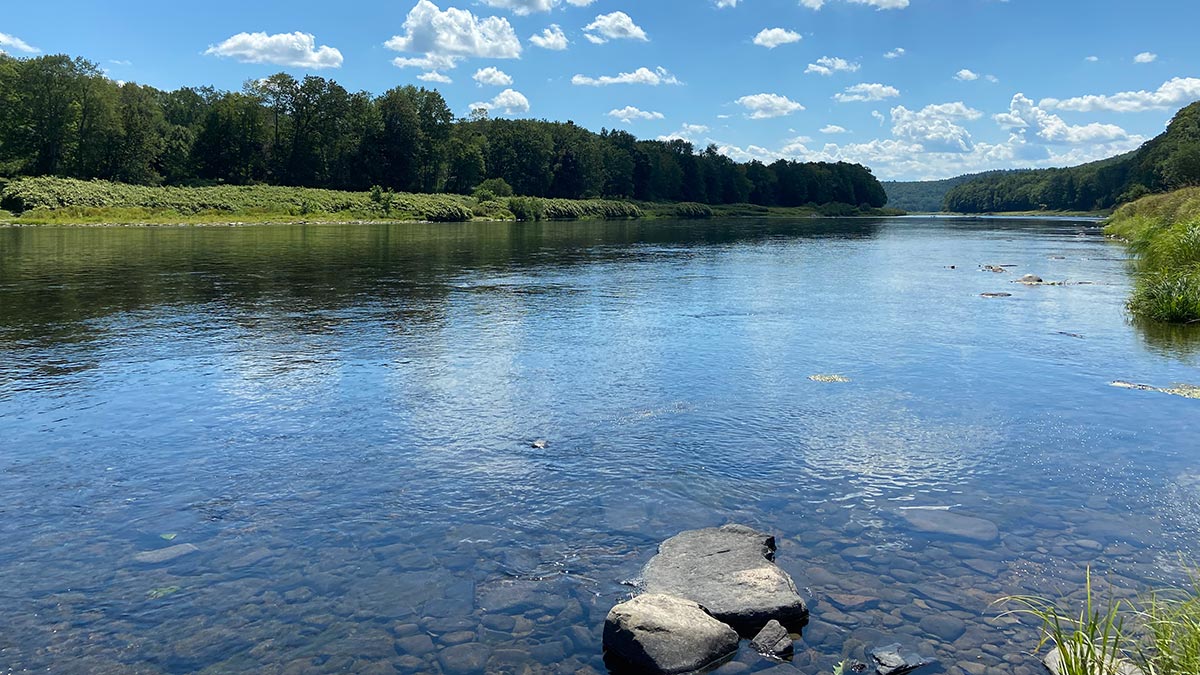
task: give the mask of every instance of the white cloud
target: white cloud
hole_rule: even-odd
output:
[[[316,69],[329,68],[339,68],[343,63],[343,56],[338,49],[323,45],[318,48],[314,35],[300,32],[269,35],[263,32],[237,34],[217,45],[211,46],[205,51],[206,55],[233,58],[244,63],[270,64],[291,67]]]
[[[506,73],[495,67],[488,67],[477,70],[473,77],[479,86],[489,85],[490,86],[507,86],[513,84],[513,78]]]
[[[1172,78],[1154,91],[1145,90],[1122,92],[1111,95],[1089,95],[1065,99],[1045,98],[1039,104],[1041,108],[1083,112],[1104,111],[1125,113],[1178,108],[1184,105],[1200,99],[1200,78]]]
[[[749,119],[766,119],[790,115],[796,112],[805,110],[804,106],[782,95],[770,93],[761,93],[740,97],[735,102],[750,111]]]
[[[739,1],[740,0],[715,0],[715,3],[718,8],[736,7]]]
[[[973,81],[979,79],[980,75],[968,69],[962,69],[955,74],[955,79],[962,81]]]
[[[883,55],[885,59],[894,59],[902,57],[906,54],[906,49],[898,47],[888,52]]]
[[[419,57],[397,57],[392,63],[398,67],[416,67],[430,69],[453,69],[463,60],[471,57],[504,59],[521,57],[522,46],[507,19],[500,17],[478,18],[467,10],[448,8],[444,12],[428,0],[420,0],[409,13],[404,23],[405,34],[392,36],[384,45],[394,51],[423,54]]]
[[[1146,64],[1151,63],[1157,60],[1158,56],[1157,54],[1150,52],[1144,52],[1137,54],[1134,58],[1134,62],[1140,64]]]
[[[849,133],[848,130],[841,126],[837,125],[830,124],[820,129],[820,132],[824,134],[840,134]]]
[[[1089,56],[1085,57],[1085,61],[1095,63],[1093,62],[1097,62],[1100,60],[1098,56],[1090,55],[1092,56]]]
[[[590,41],[596,44],[602,44],[610,40],[625,39],[648,41],[648,37],[643,29],[635,24],[629,15],[620,11],[607,14],[598,15],[593,22],[585,27],[585,37]]]
[[[1028,137],[1030,132],[1043,143],[1072,145],[1102,143],[1125,140],[1129,138],[1129,134],[1119,126],[1109,124],[1093,123],[1085,125],[1069,125],[1056,115],[1045,111],[1023,94],[1017,93],[1012,100],[1009,112],[995,115],[994,119],[1003,128],[1011,130],[1016,134]]]
[[[477,102],[470,105],[471,110],[484,109],[491,111],[498,111],[506,115],[512,115],[528,113],[531,108],[529,100],[522,94],[512,89],[506,89],[488,102]]]
[[[893,135],[899,139],[920,143],[927,151],[956,153],[969,152],[974,148],[970,133],[957,122],[964,120],[976,120],[982,117],[983,113],[967,106],[961,102],[930,105],[916,111],[909,110],[903,106],[897,106],[891,110],[892,128]]]
[[[868,5],[874,7],[878,10],[893,9],[902,9],[909,6],[909,0],[842,0],[854,4]],[[816,10],[821,9],[824,5],[834,0],[800,0],[800,5]]]
[[[39,53],[40,50],[17,37],[6,33],[0,33],[0,53],[7,53],[7,50],[14,50],[30,54]]]
[[[537,12],[548,12],[561,5],[562,0],[482,0],[483,4],[497,8],[506,9],[521,17]],[[585,7],[591,4],[596,0],[566,0],[567,4],[578,7]]]
[[[670,134],[659,136],[657,140],[661,141],[680,140],[691,142],[695,142],[701,136],[708,133],[710,130],[708,126],[684,123],[679,130]]]
[[[560,26],[556,24],[551,24],[548,28],[544,29],[542,33],[534,35],[530,37],[530,42],[536,46],[545,49],[559,51],[567,49],[569,42],[564,32]]]
[[[825,76],[831,76],[836,72],[856,72],[860,69],[860,65],[856,63],[852,63],[842,58],[825,56],[820,58],[814,63],[810,63],[804,72],[807,74],[813,73]]]
[[[894,87],[876,83],[862,83],[846,88],[843,93],[836,94],[833,98],[840,103],[877,101],[900,96],[900,91]]]
[[[417,76],[417,79],[427,82],[431,82],[447,84],[453,83],[453,79],[446,75],[436,71],[430,71]]]
[[[611,110],[607,115],[615,118],[622,122],[627,124],[631,123],[635,120],[661,120],[665,118],[662,112],[645,111],[633,106],[627,106],[623,108]]]
[[[752,42],[756,45],[772,49],[781,45],[793,43],[801,41],[802,37],[799,33],[781,28],[770,28],[761,30],[754,38]]]
[[[578,74],[572,77],[572,84],[579,86],[604,86],[620,84],[640,84],[652,86],[667,85],[677,85],[682,83],[665,68],[659,67],[652,71],[644,66],[632,72],[624,72],[614,76],[602,76],[595,78]]]

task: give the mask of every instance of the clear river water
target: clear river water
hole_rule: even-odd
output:
[[[991,603],[1010,593],[1077,599],[1087,570],[1118,597],[1184,579],[1183,563],[1200,553],[1200,401],[1110,383],[1200,384],[1200,334],[1135,326],[1123,310],[1131,282],[1125,250],[1088,221],[901,218],[876,220],[754,221],[171,228],[0,228],[0,673],[604,673],[602,623],[661,540],[685,529],[739,521],[777,535],[779,564],[791,573],[813,612],[791,663],[772,663],[745,647],[716,673],[829,673],[837,661],[895,641],[938,661],[924,673],[1035,675],[1036,629]],[[994,523],[998,536],[963,537],[938,530],[938,515],[949,511]],[[1025,286],[1012,281],[1028,272],[1065,285]]]

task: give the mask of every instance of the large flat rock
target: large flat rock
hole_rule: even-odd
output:
[[[646,592],[673,595],[697,602],[717,618],[751,637],[773,618],[788,628],[800,628],[807,620],[808,610],[791,577],[774,563],[775,537],[742,525],[727,525],[720,528],[710,528],[683,532],[660,544],[659,553],[643,568],[642,577]]]
[[[603,637],[604,650],[613,658],[614,670],[640,673],[663,674],[685,673],[701,669],[737,651],[740,637],[733,629],[713,617],[695,602],[663,594],[646,594],[613,607],[606,620]]]
[[[985,519],[953,512],[942,509],[912,508],[900,511],[900,515],[914,528],[920,531],[957,537],[983,542],[995,541],[999,536],[998,528],[993,522]]]

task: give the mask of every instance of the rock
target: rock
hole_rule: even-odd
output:
[[[604,627],[603,644],[605,652],[636,672],[671,674],[693,671],[713,663],[737,650],[740,637],[733,629],[715,618],[695,601],[656,593],[643,595],[616,606],[609,613]]]
[[[1018,283],[1027,284],[1040,284],[1045,282],[1041,277],[1031,274],[1027,274],[1018,279]]]
[[[544,439],[538,439],[531,442],[531,447],[535,449],[544,450],[549,447],[549,442]]]
[[[999,537],[998,527],[990,521],[984,519],[951,512],[943,509],[913,508],[900,511],[901,516],[915,529],[925,532],[955,536],[982,542],[991,542]]]
[[[829,602],[839,609],[848,612],[865,610],[874,608],[879,605],[879,599],[866,596],[847,594],[829,594],[828,597]]]
[[[986,298],[1003,298],[1012,297],[1012,293],[998,292],[986,292],[981,294],[981,297]]]
[[[962,636],[966,628],[963,621],[952,616],[946,615],[931,615],[923,618],[920,622],[921,629],[940,638],[945,642],[950,643]]]
[[[151,564],[157,564],[167,562],[176,559],[185,555],[199,551],[199,548],[194,545],[189,543],[185,543],[165,548],[142,552],[134,556],[135,560],[140,563]]]
[[[773,537],[742,525],[727,525],[723,527],[687,531],[670,538],[659,547],[659,553],[643,568],[642,577],[646,592],[673,595],[697,602],[719,619],[752,636],[773,618],[788,628],[800,628],[807,620],[808,610],[791,577],[774,563],[775,541]]]
[[[782,659],[790,658],[794,652],[794,643],[788,631],[778,621],[772,620],[751,640],[751,646],[762,655]]]
[[[491,650],[485,645],[477,643],[468,643],[447,648],[438,653],[438,660],[444,672],[449,675],[470,675],[485,672],[487,663]]]
[[[871,657],[877,664],[876,672],[880,675],[903,675],[931,664],[928,661],[916,655],[901,655],[899,643],[876,649],[870,652]]]
[[[1106,666],[1099,668],[1107,675],[1144,675],[1143,671],[1132,663],[1122,659],[1115,659],[1110,657]],[[1044,665],[1054,675],[1064,675],[1063,656],[1059,649],[1055,648],[1043,660]]]

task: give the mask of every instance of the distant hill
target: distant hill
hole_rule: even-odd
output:
[[[1010,171],[991,171],[982,173],[964,175],[947,179],[931,181],[886,181],[882,183],[887,194],[889,207],[917,213],[933,213],[941,211],[945,196],[951,189],[969,181],[998,174],[1014,173]]]
[[[1164,133],[1146,143],[1137,151],[1076,167],[983,175],[949,188],[942,205],[944,211],[967,213],[1050,210],[1055,211],[1089,211],[1106,210],[1149,194],[1154,194],[1200,184],[1200,102],[1196,102],[1178,112]]]

